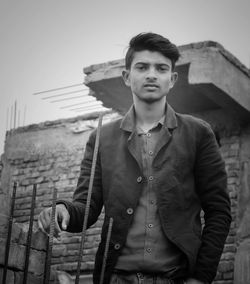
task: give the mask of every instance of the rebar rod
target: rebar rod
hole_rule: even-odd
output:
[[[101,114],[100,113],[98,124],[95,141],[92,164],[91,169],[90,179],[89,183],[87,199],[86,204],[84,217],[82,231],[81,235],[81,239],[77,267],[77,271],[75,280],[75,284],[79,284],[80,270],[83,251],[83,247],[87,228],[88,217],[89,215],[91,197],[92,193],[93,185],[94,178],[96,165],[98,152],[100,136],[100,132],[101,128],[103,115]]]
[[[26,250],[25,257],[25,262],[23,280],[23,284],[26,284],[28,275],[29,257],[30,255],[31,243],[33,227],[34,212],[35,206],[36,193],[37,189],[37,185],[35,184],[34,183],[33,188],[32,199],[31,204],[30,219],[29,224],[29,228],[27,238]]]
[[[50,271],[52,252],[53,244],[53,240],[55,228],[55,222],[56,206],[57,192],[57,188],[54,188],[52,200],[52,210],[51,217],[49,234],[48,241],[47,250],[45,267],[44,284],[49,284],[50,276]]]
[[[67,95],[76,94],[74,93],[79,93],[86,90],[88,91],[88,89],[83,89],[79,90],[68,92],[63,93],[49,96],[41,98],[43,99],[41,100],[44,100],[52,98],[59,97]]]
[[[50,103],[54,103],[58,102],[71,100],[76,99],[82,98],[86,96],[87,95],[82,95],[78,96],[72,97],[67,98],[59,99],[51,101],[50,102]]]
[[[84,84],[82,83],[80,84],[76,84],[62,87],[58,88],[50,89],[45,91],[41,91],[39,92],[33,93],[33,95],[37,95],[46,93],[55,91],[60,90],[61,90],[74,87],[78,86],[82,86]]]
[[[100,282],[98,283],[103,284],[105,272],[107,259],[109,247],[111,236],[113,223],[113,219],[112,216],[109,220],[109,225],[107,235],[105,246],[105,249],[103,259],[101,272],[100,281]]]
[[[13,187],[12,199],[11,204],[9,221],[8,226],[7,240],[6,244],[5,253],[5,258],[3,274],[2,283],[5,284],[6,284],[7,271],[9,254],[11,238],[12,228],[14,211],[15,203],[16,196],[17,182],[14,182]]]

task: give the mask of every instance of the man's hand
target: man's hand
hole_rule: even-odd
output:
[[[59,205],[56,205],[55,222],[55,228],[54,235],[56,238],[60,237],[61,230],[66,231],[69,222],[70,216],[68,211],[65,206],[66,205],[61,204],[57,204]],[[49,230],[51,221],[52,207],[44,209],[39,215],[38,218],[38,226],[40,230],[47,234],[49,233]]]
[[[200,281],[196,279],[190,278],[188,278],[185,283],[186,284],[205,284],[205,282]]]

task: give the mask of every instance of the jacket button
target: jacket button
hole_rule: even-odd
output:
[[[119,250],[121,246],[120,245],[119,243],[116,243],[114,246],[115,249],[118,250]]]
[[[142,177],[140,175],[137,179],[137,181],[139,184],[142,180]]]
[[[132,213],[133,215],[133,209],[132,208],[128,208],[127,210],[127,214],[131,215]]]

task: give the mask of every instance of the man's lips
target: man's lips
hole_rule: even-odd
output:
[[[155,84],[144,84],[144,87],[147,88],[159,88],[159,86]]]

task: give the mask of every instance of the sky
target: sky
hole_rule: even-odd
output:
[[[139,33],[149,31],[161,34],[168,38],[177,45],[208,40],[217,41],[249,68],[250,62],[250,0],[154,0],[71,0],[0,0],[0,134],[0,155],[4,150],[5,132],[9,128],[11,107],[13,111],[15,100],[19,117],[19,126],[81,115],[60,108],[61,105],[42,99],[42,95],[32,95],[35,93],[71,85],[83,83],[84,79],[83,68],[95,64],[123,58],[130,38]]]

